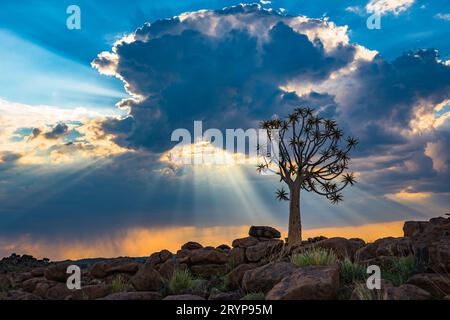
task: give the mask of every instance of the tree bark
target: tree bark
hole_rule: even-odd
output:
[[[293,186],[290,190],[290,213],[289,217],[288,240],[289,245],[301,242],[302,240],[302,228],[301,224],[300,205],[300,189]]]

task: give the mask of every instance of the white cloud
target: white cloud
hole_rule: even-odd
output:
[[[438,172],[447,172],[449,168],[448,166],[448,162],[450,159],[450,155],[447,148],[449,146],[445,142],[441,141],[435,142],[430,142],[426,144],[425,155],[432,159],[433,165],[433,169]]]
[[[386,14],[391,13],[395,15],[398,15],[405,12],[414,4],[415,0],[370,0],[366,7],[366,12],[379,12],[382,14]]]
[[[446,13],[439,13],[434,16],[437,19],[448,21],[450,21],[450,14]]]

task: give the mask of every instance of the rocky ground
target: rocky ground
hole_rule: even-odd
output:
[[[360,239],[354,239],[316,237],[295,246],[288,246],[280,239],[280,233],[271,227],[251,227],[248,237],[234,240],[232,246],[206,247],[194,242],[185,243],[175,254],[166,250],[151,254],[147,259],[119,258],[78,262],[82,269],[82,290],[68,290],[66,267],[77,262],[51,262],[47,260],[38,260],[26,255],[20,256],[14,254],[0,261],[0,299],[11,300],[71,299],[80,300],[102,299],[109,300],[236,300],[334,299],[382,299],[403,300],[450,299],[450,218],[439,217],[426,221],[411,221],[404,224],[404,238],[384,238],[368,244]],[[378,265],[382,272],[382,286],[380,290],[369,290],[365,284],[367,276],[366,269],[367,265]]]

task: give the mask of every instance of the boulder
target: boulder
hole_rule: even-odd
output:
[[[205,248],[201,248],[203,249],[194,250],[190,256],[188,262],[191,264],[224,264],[228,262],[228,254],[220,250]]]
[[[160,293],[156,292],[148,291],[149,292],[143,291],[139,291],[141,292],[124,292],[114,293],[106,296],[98,300],[160,300],[162,299],[162,295]]]
[[[9,289],[12,285],[12,281],[11,280],[8,276],[4,274],[0,274],[0,291]]]
[[[170,251],[166,250],[161,250],[163,251],[152,253],[148,259],[147,259],[146,263],[150,264],[153,268],[154,267],[159,264],[161,264],[165,262],[173,257],[173,255]]]
[[[71,275],[67,273],[67,269],[69,266],[69,264],[63,263],[58,263],[60,264],[55,264],[51,265],[44,271],[44,275],[46,279],[59,282],[66,282],[68,277]]]
[[[354,238],[352,239],[347,239],[340,237],[332,237],[334,238],[329,238],[315,243],[315,246],[326,249],[331,249],[335,253],[337,257],[341,260],[345,259],[347,257],[353,260],[356,253],[360,248],[364,247],[365,243],[362,239],[358,239]]]
[[[204,247],[200,244],[196,242],[188,242],[183,245],[182,244],[181,250],[195,250],[203,248]]]
[[[45,299],[46,298],[48,294],[48,290],[50,289],[51,285],[49,282],[41,282],[37,283],[33,291],[32,292],[33,294]]]
[[[170,295],[164,298],[163,300],[184,300],[188,301],[197,300],[205,300],[205,299],[201,297],[196,295],[185,294],[183,295]]]
[[[43,277],[45,273],[46,269],[47,268],[41,267],[40,268],[36,268],[32,270],[31,270],[30,274],[31,272],[32,277]]]
[[[428,224],[428,222],[424,221],[406,221],[404,224],[403,228],[404,236],[410,238],[415,236],[423,232]]]
[[[163,278],[168,279],[170,279],[172,276],[175,270],[176,269],[181,267],[177,267],[177,263],[172,259],[170,259],[162,263],[157,265],[155,268],[160,274]]]
[[[285,262],[274,262],[267,264],[245,272],[242,281],[242,288],[248,292],[263,292],[265,293],[271,290],[273,286],[274,286],[284,278],[291,274],[298,268],[291,263]]]
[[[42,298],[34,294],[21,291],[12,291],[14,292],[10,292],[10,294],[7,298],[7,300],[42,300]]]
[[[232,242],[232,247],[235,248],[239,247],[240,248],[248,248],[248,247],[256,245],[259,241],[257,238],[251,236],[249,237],[248,237],[236,239]]]
[[[258,267],[258,265],[256,264],[240,264],[240,265],[233,269],[227,276],[228,286],[232,289],[239,289],[241,286],[243,277],[244,277],[245,272],[254,269]]]
[[[40,278],[32,278],[25,281],[21,284],[22,289],[27,292],[31,293],[35,290],[37,285],[42,282],[46,282],[46,279],[42,277]]]
[[[232,249],[231,249],[229,257],[230,264],[237,266],[246,262],[246,258],[245,249],[240,247],[236,247]]]
[[[140,264],[130,259],[126,258],[116,258],[118,259],[113,259],[99,262],[95,263],[90,271],[90,274],[92,277],[101,279],[115,273],[128,273],[133,274],[137,272]]]
[[[203,278],[210,278],[214,276],[221,276],[226,274],[229,270],[228,271],[228,266],[225,264],[202,264],[198,265],[192,265],[190,268],[191,272],[196,276]]]
[[[74,300],[94,300],[102,298],[110,294],[110,287],[105,285],[99,284],[101,285],[91,285],[83,287],[79,290],[74,290],[71,298]]]
[[[279,251],[280,251],[283,246],[283,241],[274,239],[274,240],[263,241],[259,242],[255,245],[247,248],[246,251],[246,257],[248,261],[253,262],[257,262]]]
[[[141,265],[138,271],[130,280],[134,288],[138,291],[159,291],[163,286],[163,279],[159,273],[149,264]]]
[[[425,273],[423,274],[417,274],[408,279],[407,283],[414,285],[430,293],[433,297],[437,298],[441,298],[449,294],[450,294],[450,277],[446,274]]]
[[[217,246],[216,249],[226,251],[230,251],[231,249],[231,247],[225,244],[224,244]]]
[[[267,226],[251,226],[249,233],[250,236],[261,238],[268,238],[272,239],[275,238],[279,238],[281,237],[281,233],[277,230],[274,228]]]
[[[414,285],[410,284],[405,284],[398,287],[387,287],[384,291],[385,299],[388,300],[429,300],[433,298],[430,293]]]
[[[409,238],[405,237],[401,238],[388,237],[380,239],[357,250],[355,255],[358,262],[366,264],[376,264],[381,266],[385,265],[382,263],[389,261],[389,257],[402,257],[407,256],[413,254],[412,244]]]
[[[266,296],[266,300],[327,300],[336,299],[339,287],[339,268],[332,266],[314,266],[310,267],[299,268],[290,275],[285,277],[269,291]]]
[[[64,283],[58,283],[48,289],[47,294],[47,299],[52,300],[66,300],[68,299],[74,294],[75,290],[72,290],[74,291],[68,289],[66,284]]]
[[[450,218],[441,217],[430,219],[428,222],[424,221],[409,221],[405,222],[403,230],[405,235],[411,239],[413,250],[420,270],[425,272],[446,273],[450,272]]]

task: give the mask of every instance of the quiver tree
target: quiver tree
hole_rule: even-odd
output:
[[[272,172],[280,176],[280,181],[285,183],[289,190],[289,194],[283,187],[276,192],[278,200],[290,201],[290,207],[288,238],[288,243],[293,244],[302,241],[302,230],[300,210],[300,196],[301,190],[318,194],[325,197],[335,205],[343,200],[342,190],[346,187],[355,183],[354,174],[346,172],[350,160],[349,153],[358,143],[357,139],[350,137],[343,139],[343,134],[334,120],[322,118],[315,114],[312,108],[298,108],[284,120],[276,119],[261,122],[261,128],[267,132],[267,138],[265,142],[258,141],[258,155],[263,159],[257,168],[259,172]]]

